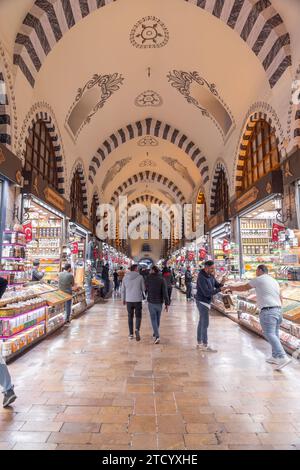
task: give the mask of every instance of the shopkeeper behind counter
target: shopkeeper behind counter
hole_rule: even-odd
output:
[[[32,281],[35,282],[41,281],[43,278],[45,273],[44,272],[44,271],[39,272],[39,268],[40,264],[39,260],[35,260],[34,262],[33,260],[32,278]]]

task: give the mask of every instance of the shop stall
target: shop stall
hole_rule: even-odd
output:
[[[5,293],[0,301],[0,346],[2,355],[7,361],[15,357],[63,325],[65,321],[65,302],[72,297],[45,283],[30,283],[15,290],[8,289]]]
[[[300,348],[300,282],[297,282],[300,270],[300,230],[290,230],[287,225],[289,218],[285,218],[282,204],[283,196],[282,174],[280,170],[275,170],[259,180],[254,186],[239,198],[231,203],[231,217],[235,218],[234,222],[237,228],[237,244],[239,248],[236,261],[239,265],[240,271],[240,281],[236,280],[237,285],[256,276],[256,270],[259,263],[268,266],[269,274],[278,280],[281,288],[283,300],[283,314],[284,320],[280,329],[280,338],[285,349],[291,354]],[[263,336],[259,320],[255,293],[254,289],[245,294],[234,295],[234,289],[232,294],[217,294],[213,301],[213,307],[241,325],[258,334]]]

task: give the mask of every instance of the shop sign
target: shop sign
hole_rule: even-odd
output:
[[[78,210],[77,216],[76,218],[78,223],[85,227],[86,229],[90,230],[91,228],[91,223],[89,219],[83,214],[79,211]]]
[[[0,143],[0,173],[5,177],[11,181],[20,185],[22,180],[22,173],[21,175],[22,168],[22,164],[21,160],[10,151],[7,147]]]
[[[70,203],[64,198],[56,191],[52,188],[49,187],[46,181],[42,179],[42,177],[34,172],[23,171],[24,181],[24,192],[33,195],[52,206],[64,214],[69,217],[71,211],[70,207]]]
[[[23,231],[25,234],[26,243],[28,243],[32,241],[32,223],[30,222],[26,222],[28,223],[23,224]]]
[[[217,226],[225,222],[224,211],[222,210],[213,216],[208,219],[208,230],[211,230]]]
[[[230,213],[231,217],[235,216],[240,212],[252,205],[264,199],[272,194],[283,194],[283,177],[281,169],[278,170],[275,170],[266,175],[259,180],[245,193],[240,197],[232,201],[230,205]]]
[[[278,242],[279,240],[279,232],[286,230],[284,229],[286,228],[282,225],[276,224],[278,223],[273,223],[272,228],[272,241],[274,242]]]
[[[237,212],[241,211],[243,208],[255,202],[257,199],[259,192],[258,188],[254,186],[253,188],[252,188],[247,192],[240,198],[236,201],[236,208]]]
[[[295,152],[283,162],[282,167],[283,176],[284,184],[288,185],[292,183],[297,180],[300,180],[300,151],[299,149]]]
[[[44,190],[44,194],[46,201],[54,206],[64,213],[65,209],[65,202],[63,197],[62,197],[58,194],[51,188],[50,187],[46,187]]]

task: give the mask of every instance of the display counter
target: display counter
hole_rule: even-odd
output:
[[[80,315],[87,310],[86,292],[84,288],[74,292],[73,295],[72,314],[72,318],[75,318]]]
[[[253,289],[247,293],[237,295],[231,294],[217,294],[214,298],[212,305],[216,310],[222,313],[243,326],[261,336],[263,335],[259,320],[259,311],[256,304],[255,290]],[[283,299],[283,304],[282,308],[283,316],[283,321],[280,327],[280,339],[286,351],[291,354],[300,348],[300,282],[292,282],[288,283],[281,283],[281,292]]]
[[[7,360],[11,359],[62,326],[65,322],[65,302],[71,299],[71,296],[47,284],[41,283],[30,283],[17,290],[8,289],[0,301],[0,345],[3,357]]]

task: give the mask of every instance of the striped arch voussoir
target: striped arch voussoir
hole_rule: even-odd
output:
[[[98,170],[103,162],[108,156],[112,152],[127,141],[147,135],[163,139],[175,145],[186,153],[192,160],[198,168],[202,177],[203,185],[209,181],[207,161],[196,144],[185,135],[178,130],[163,122],[150,118],[148,118],[143,121],[139,121],[133,124],[129,124],[124,128],[120,129],[109,137],[101,146],[94,157],[92,158],[89,169],[89,180],[93,183]]]
[[[242,185],[242,176],[244,168],[246,158],[246,154],[247,146],[251,137],[252,133],[257,121],[262,120],[266,121],[271,127],[271,129],[275,131],[276,135],[276,139],[278,147],[280,147],[280,141],[277,130],[274,126],[272,119],[266,113],[262,112],[256,112],[250,117],[245,129],[240,143],[240,147],[236,169],[235,182],[235,190],[238,191]]]
[[[11,121],[10,108],[9,97],[7,92],[7,88],[5,79],[4,74],[0,68],[0,143],[10,147],[12,142],[11,137]]]
[[[238,34],[240,38],[244,41],[257,57],[265,71],[271,87],[274,87],[284,72],[292,64],[291,56],[290,37],[281,17],[274,8],[270,0],[182,0],[202,9],[219,19]],[[14,64],[18,66],[32,87],[34,86],[36,78],[47,56],[68,31],[80,21],[94,11],[118,0],[36,0],[25,18],[21,27],[16,37],[14,51]]]
[[[51,138],[55,154],[56,162],[57,166],[58,180],[58,190],[60,194],[65,194],[65,171],[63,158],[62,153],[62,149],[59,136],[51,115],[43,111],[39,111],[41,112],[36,113],[34,119],[32,119],[30,124],[27,129],[27,137],[37,121],[42,120],[45,124],[47,128]]]
[[[84,215],[88,216],[88,204],[87,187],[84,169],[82,164],[81,162],[77,162],[74,166],[72,171],[70,180],[70,184],[72,184],[73,177],[76,172],[78,171],[80,178],[82,188],[83,200],[83,211]]]
[[[140,183],[151,183],[149,184],[157,183],[162,185],[172,193],[175,199],[178,203],[182,204],[186,203],[186,200],[180,189],[171,181],[166,177],[162,175],[152,171],[145,171],[134,175],[131,177],[116,189],[113,194],[110,203],[116,205],[119,197],[131,186]]]
[[[217,183],[219,176],[221,170],[223,170],[226,176],[228,185],[228,188],[230,188],[228,172],[226,167],[224,163],[219,161],[216,165],[212,182],[211,190],[210,205],[210,213],[212,214],[213,212],[216,196]]]

